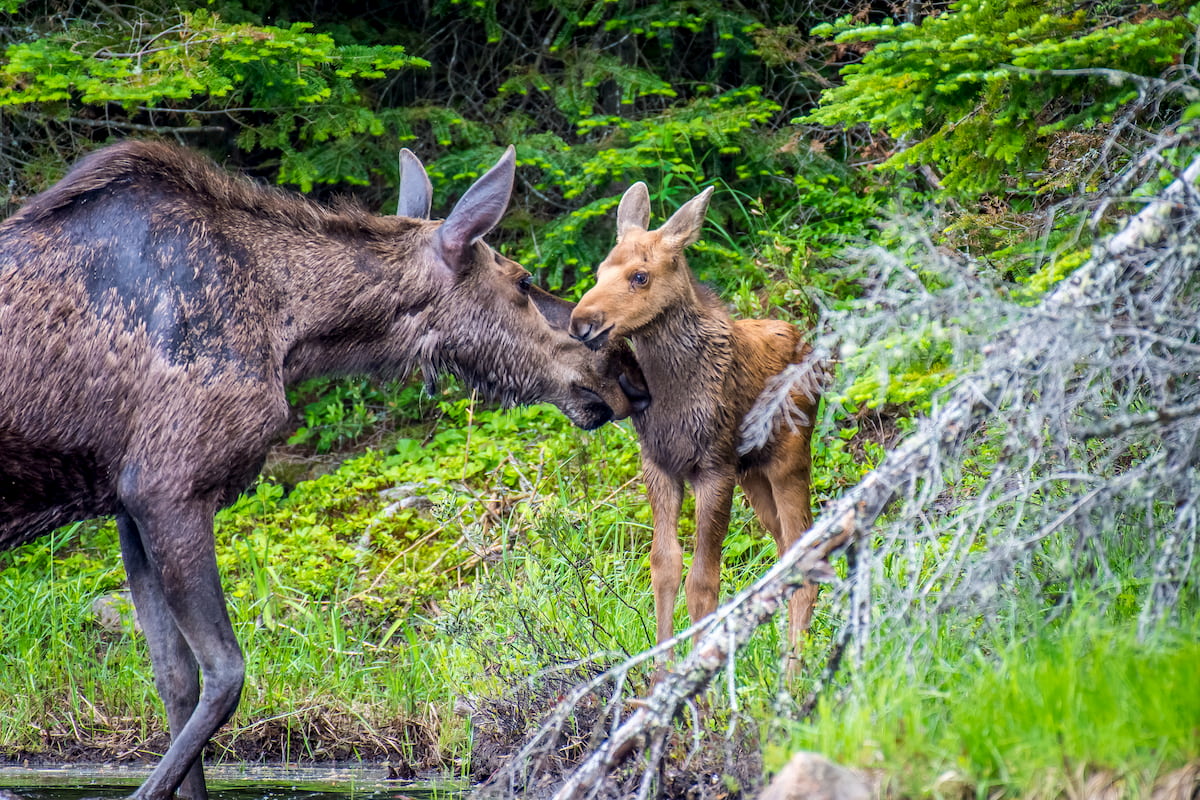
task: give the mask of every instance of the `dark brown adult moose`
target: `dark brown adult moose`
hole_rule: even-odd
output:
[[[692,484],[696,500],[696,544],[684,591],[693,623],[717,608],[722,545],[728,529],[734,486],[740,484],[761,521],[774,538],[781,554],[813,524],[810,502],[811,426],[820,390],[820,369],[809,360],[810,349],[793,325],[777,320],[733,320],[718,297],[695,279],[685,259],[684,248],[698,240],[713,188],[706,189],[680,208],[661,228],[649,232],[650,198],[646,185],[637,182],[625,192],[617,211],[617,243],[597,270],[597,284],[582,296],[572,315],[571,330],[579,339],[597,348],[625,336],[632,342],[654,403],[631,417],[641,444],[643,474],[654,520],[650,563],[659,643],[673,637],[673,611],[682,576],[682,552],[677,532],[685,481]],[[792,595],[789,606],[789,643],[794,657],[810,624],[817,586],[808,583]],[[750,418],[760,418],[752,431],[743,424]]]
[[[512,148],[464,194],[444,223],[428,221],[432,187],[416,156],[402,152],[399,215],[381,218],[353,208],[331,210],[298,196],[233,177],[193,152],[159,143],[126,140],[84,158],[63,179],[0,225],[0,546],[12,547],[74,520],[115,514],[126,570],[168,716],[173,743],[135,798],[206,797],[201,749],[237,707],[245,666],[227,614],[214,554],[213,515],[253,479],[288,420],[284,386],[309,376],[344,372],[456,374],[471,386],[506,403],[553,402],[577,425],[590,428],[630,411],[630,401],[618,387],[621,353],[597,355],[566,334],[570,306],[531,286],[528,272],[481,242],[507,209],[516,164]]]

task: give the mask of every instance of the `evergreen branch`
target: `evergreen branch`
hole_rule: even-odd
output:
[[[41,122],[63,122],[75,125],[98,128],[112,128],[122,130],[147,133],[170,134],[227,133],[226,127],[216,125],[194,126],[166,126],[136,123],[109,119],[90,119],[75,117],[63,119],[18,108],[13,108],[14,113],[29,119]]]

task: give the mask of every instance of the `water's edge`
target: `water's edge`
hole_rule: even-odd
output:
[[[211,800],[376,800],[457,800],[466,794],[467,784],[444,779],[388,780],[386,764],[354,764],[326,766],[235,764],[204,767]],[[116,798],[128,796],[149,774],[150,766],[90,764],[60,764],[32,766],[0,766],[0,788],[27,800],[81,800],[85,798]]]

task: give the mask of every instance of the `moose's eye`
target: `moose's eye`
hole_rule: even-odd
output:
[[[645,271],[640,270],[632,274],[630,282],[633,287],[642,287],[646,286],[649,280],[649,274]]]
[[[532,285],[532,276],[528,274],[521,276],[518,282],[518,287],[522,293],[528,294]]]

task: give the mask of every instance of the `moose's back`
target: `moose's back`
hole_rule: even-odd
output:
[[[275,433],[287,410],[267,397],[264,386],[282,386],[277,345],[271,338],[272,318],[281,302],[256,268],[258,255],[245,244],[253,237],[247,203],[289,203],[283,194],[236,181],[182,150],[131,140],[82,161],[58,186],[37,197],[0,226],[0,485],[0,547],[13,546],[75,519],[114,513],[122,471],[166,468],[155,480],[179,483],[182,492],[220,472],[222,493],[235,493],[259,468],[258,444]],[[247,454],[212,451],[218,444],[245,440]],[[294,203],[279,214],[304,212],[304,203]],[[271,225],[271,215],[259,213],[259,225]]]

